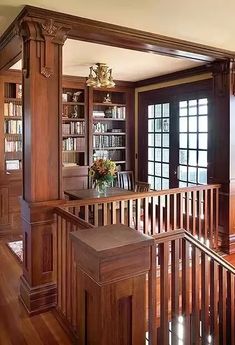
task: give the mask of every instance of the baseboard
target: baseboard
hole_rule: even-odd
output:
[[[30,287],[27,281],[21,275],[20,282],[20,294],[19,298],[22,303],[26,309],[29,315],[33,315],[41,313],[49,310],[55,307],[57,302],[57,287],[55,283],[51,283],[38,286],[34,287]]]
[[[70,323],[65,317],[62,313],[58,308],[54,308],[53,311],[53,313],[55,317],[58,321],[71,340],[71,341],[73,344],[77,344],[78,342],[78,334],[75,332]]]

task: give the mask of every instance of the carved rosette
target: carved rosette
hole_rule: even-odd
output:
[[[44,21],[37,21],[31,18],[26,19],[22,20],[16,28],[16,32],[22,37],[24,42],[23,63],[23,72],[26,79],[29,75],[30,57],[30,48],[29,50],[30,41],[36,41],[37,45],[37,56],[40,61],[40,73],[47,78],[51,77],[54,72],[54,55],[55,45],[63,45],[67,37],[70,27],[66,27],[57,23],[52,19]]]

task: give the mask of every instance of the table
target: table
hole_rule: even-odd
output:
[[[64,194],[69,197],[70,200],[80,200],[94,198],[98,198],[98,193],[96,189],[81,189],[79,190],[72,190],[64,191]],[[106,197],[119,196],[126,195],[132,193],[132,191],[120,188],[115,187],[111,187],[106,189]]]

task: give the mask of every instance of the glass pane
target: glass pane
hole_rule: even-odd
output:
[[[179,131],[182,132],[187,132],[187,117],[183,117],[178,120],[180,120],[179,127]]]
[[[150,119],[148,121],[148,132],[154,132],[154,120]]]
[[[155,104],[155,117],[161,117],[161,104],[157,104],[156,106]]]
[[[154,116],[154,105],[149,105],[148,108],[148,118],[153,118]]]
[[[150,162],[149,160],[148,165],[148,174],[154,175],[154,162]]]
[[[155,131],[157,132],[161,132],[162,130],[162,119],[156,119],[155,122]]]
[[[208,113],[208,106],[206,105],[202,105],[200,106],[199,107],[199,115],[207,115]]]
[[[189,100],[189,107],[193,107],[197,106],[197,100]]]
[[[162,152],[162,158],[163,162],[169,162],[169,149],[163,149]]]
[[[197,164],[197,152],[193,150],[189,150],[189,165],[191,165],[196,166]]]
[[[180,165],[179,168],[179,178],[180,180],[187,181],[187,167],[183,166]]]
[[[202,98],[204,99],[199,99],[198,104],[199,102],[199,106],[201,105],[205,105],[208,104],[208,99],[206,98]]]
[[[148,134],[148,146],[154,146],[154,134]]]
[[[186,107],[187,109],[187,101],[183,101],[179,102],[179,107],[181,108],[185,108]]]
[[[203,167],[207,167],[207,151],[199,151],[198,154],[198,165]]]
[[[180,108],[179,111],[179,116],[187,116],[188,114],[188,109],[186,108]]]
[[[187,187],[187,183],[185,182],[179,181],[179,188],[182,188]]]
[[[162,146],[165,147],[169,147],[169,134],[163,134],[163,141]]]
[[[155,134],[155,146],[156,146],[160,147],[161,145],[161,134]]]
[[[188,172],[188,180],[189,182],[193,182],[196,183],[197,181],[196,175],[197,169],[192,167],[189,167]]]
[[[168,179],[164,179],[163,177],[162,182],[162,189],[169,189],[169,180]]]
[[[155,189],[157,190],[161,190],[161,178],[155,177]]]
[[[198,183],[203,184],[207,184],[207,169],[199,168],[198,169]]]
[[[162,125],[163,128],[163,132],[169,132],[169,119],[164,119],[163,122],[163,127]]]
[[[199,132],[207,132],[208,130],[208,117],[206,116],[202,116],[200,117],[199,118]]]
[[[148,148],[148,160],[152,160],[153,162],[154,158],[154,148]]]
[[[206,151],[207,147],[207,134],[205,133],[201,134],[198,135],[199,139],[198,148],[201,149],[205,149]]]
[[[168,178],[169,178],[169,164],[162,164],[162,176]]]
[[[189,120],[189,132],[197,132],[197,117],[190,117]]]
[[[155,175],[160,176],[161,176],[161,163],[155,163]]]
[[[148,183],[150,184],[150,188],[153,189],[154,189],[154,177],[149,175],[148,178]]]
[[[187,150],[180,150],[179,153],[179,163],[182,164],[187,165]]]
[[[169,103],[165,103],[167,104],[163,104],[163,117],[169,117]]]
[[[187,148],[187,134],[180,134],[180,148]]]
[[[197,115],[197,107],[190,107],[189,110],[189,115],[192,116]]]
[[[189,137],[189,148],[194,149],[198,148],[197,147],[197,134],[190,134]]]
[[[155,151],[155,160],[157,161],[161,161],[161,148],[156,148]]]

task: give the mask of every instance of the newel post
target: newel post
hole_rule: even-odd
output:
[[[146,319],[146,274],[150,269],[150,255],[153,239],[146,235],[141,234],[134,230],[121,224],[108,226],[71,233],[71,238],[75,252],[75,258],[77,265],[77,278],[79,282],[77,294],[78,298],[78,333],[79,337],[78,344],[83,345],[89,344],[98,345],[145,345]]]
[[[53,249],[55,236],[54,231],[54,217],[50,208],[45,205],[48,200],[60,200],[62,195],[61,186],[61,101],[62,59],[62,47],[69,29],[51,20],[43,20],[26,16],[19,24],[17,30],[22,39],[22,46],[23,64],[22,68],[23,90],[23,197],[21,209],[24,239],[24,251],[23,274],[20,287],[20,298],[30,314],[37,313],[55,306],[57,295],[54,273]],[[38,207],[38,202],[44,202],[44,207]]]

